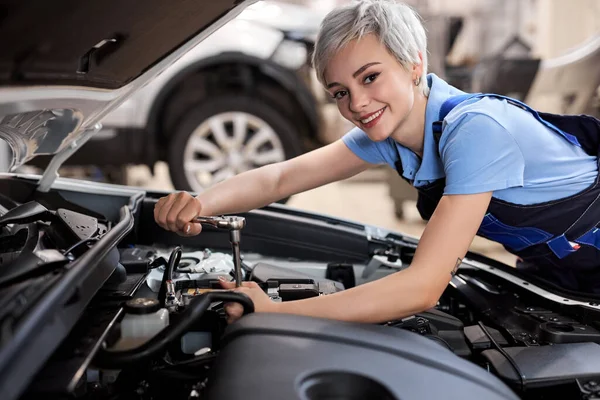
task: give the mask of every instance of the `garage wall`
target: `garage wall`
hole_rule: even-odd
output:
[[[538,4],[537,30],[535,48],[535,54],[544,59],[558,56],[582,43],[595,34],[600,34],[600,0],[537,0]]]

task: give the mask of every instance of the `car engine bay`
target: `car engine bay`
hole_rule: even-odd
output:
[[[553,291],[519,275],[513,268],[471,253],[466,257],[435,308],[403,319],[379,324],[359,324],[289,315],[254,313],[253,303],[245,295],[221,289],[218,278],[255,282],[275,301],[289,301],[318,296],[327,296],[393,273],[409,265],[418,241],[365,226],[275,205],[243,215],[245,229],[236,231],[240,260],[236,261],[235,235],[210,220],[200,236],[188,239],[162,230],[153,221],[153,205],[163,194],[99,184],[94,191],[59,181],[59,188],[46,193],[33,192],[34,182],[27,179],[0,179],[0,307],[0,386],[3,399],[265,399],[339,399],[476,398],[577,398],[592,399],[600,397],[600,306],[594,299]],[[222,306],[228,301],[242,304],[246,315],[229,326]]]

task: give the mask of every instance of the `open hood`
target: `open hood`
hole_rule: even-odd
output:
[[[3,50],[0,54],[0,137],[9,144],[12,154],[9,164],[12,171],[37,155],[55,155],[39,186],[48,187],[55,178],[57,167],[100,128],[99,121],[110,111],[122,103],[125,99],[205,38],[257,0],[146,0],[142,2],[125,2],[117,0],[57,0],[0,0],[0,46]]]

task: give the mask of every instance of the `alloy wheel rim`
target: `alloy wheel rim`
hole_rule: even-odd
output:
[[[285,160],[285,153],[280,138],[269,124],[257,116],[243,112],[226,112],[212,116],[200,124],[190,135],[184,148],[183,163],[186,179],[194,192],[200,192],[213,185],[237,174],[268,164]]]

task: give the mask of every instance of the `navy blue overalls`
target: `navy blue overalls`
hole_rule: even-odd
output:
[[[567,198],[530,205],[520,205],[493,198],[477,234],[502,244],[507,251],[518,256],[523,261],[517,264],[525,272],[556,286],[574,291],[600,294],[600,173],[593,184],[585,190]],[[433,123],[433,132],[438,144],[442,133],[444,117],[458,104],[470,98],[487,96],[505,99],[515,106],[521,107],[528,111],[540,121],[573,145],[582,147],[589,155],[600,156],[600,121],[590,116],[582,115],[565,116],[537,112],[521,102],[507,97],[493,94],[467,94],[451,97],[442,105],[438,121]],[[417,208],[423,219],[429,220],[444,192],[445,177],[425,186],[417,187],[418,193]],[[395,165],[399,174],[412,185],[412,181],[403,177],[402,165],[399,158]]]

